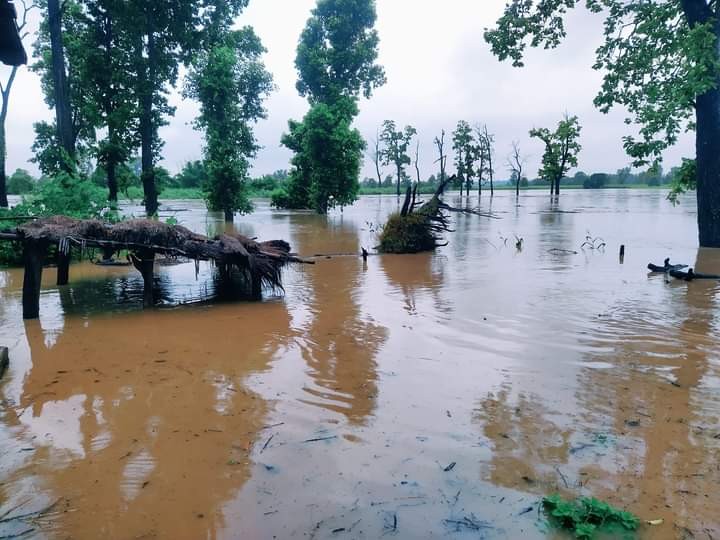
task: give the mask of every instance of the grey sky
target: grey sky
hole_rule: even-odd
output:
[[[424,177],[435,171],[433,138],[444,128],[449,136],[458,119],[487,124],[496,137],[496,159],[499,177],[507,177],[505,159],[513,140],[518,140],[528,159],[528,174],[536,174],[543,146],[527,136],[530,127],[555,125],[565,111],[579,116],[583,126],[580,168],[586,172],[613,171],[628,164],[621,137],[629,132],[620,109],[605,116],[593,108],[592,100],[600,85],[600,75],[591,69],[595,48],[601,41],[601,18],[580,10],[569,18],[567,41],[556,51],[530,51],[524,68],[518,69],[494,59],[482,37],[483,29],[492,25],[504,6],[504,0],[377,0],[381,63],[386,69],[388,81],[369,101],[363,101],[356,125],[368,141],[384,119],[394,119],[399,125],[411,124],[418,129],[421,145],[421,172]],[[253,26],[268,50],[265,60],[278,88],[267,103],[269,118],[258,125],[256,132],[262,148],[254,164],[255,175],[289,167],[290,153],[278,144],[289,118],[301,119],[308,106],[296,93],[294,59],[297,39],[316,0],[252,0],[237,24]],[[8,171],[21,167],[37,172],[35,166],[29,163],[33,139],[32,122],[52,117],[43,101],[37,77],[23,68],[16,79],[7,125]],[[184,101],[176,92],[172,99],[178,114],[160,133],[166,142],[163,165],[175,173],[186,161],[201,157],[202,137],[188,125],[198,110],[192,102]],[[666,167],[677,164],[682,156],[693,155],[692,138],[687,134],[666,156]],[[368,159],[362,174],[374,177],[374,168]],[[10,68],[0,67],[1,80],[5,81]]]

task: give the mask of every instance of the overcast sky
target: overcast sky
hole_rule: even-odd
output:
[[[622,136],[628,132],[621,109],[604,116],[591,105],[602,78],[591,69],[596,46],[600,43],[602,18],[579,10],[568,19],[568,39],[557,51],[530,51],[524,68],[518,69],[493,57],[482,37],[484,28],[491,26],[503,9],[504,0],[377,0],[378,18],[377,27],[381,38],[379,62],[385,67],[388,82],[369,100],[362,100],[356,125],[367,140],[371,140],[384,119],[392,119],[401,125],[411,124],[417,128],[421,144],[421,173],[425,177],[435,171],[433,138],[444,128],[449,135],[458,120],[487,124],[496,137],[497,176],[507,177],[505,162],[512,141],[517,139],[528,158],[528,174],[536,175],[543,145],[527,136],[534,126],[554,126],[565,111],[579,116],[582,124],[580,169],[590,173],[601,171],[612,172],[629,164],[622,148]],[[251,0],[248,10],[236,21],[241,25],[252,25],[268,50],[264,60],[278,87],[267,103],[269,118],[258,125],[255,132],[263,148],[254,163],[254,175],[289,167],[290,153],[278,144],[290,118],[300,119],[307,110],[306,101],[298,96],[295,87],[297,75],[294,68],[295,44],[316,0]],[[19,73],[12,94],[7,124],[8,172],[20,166],[37,173],[36,167],[29,162],[33,137],[32,123],[52,116],[43,101],[38,78],[23,67]],[[165,143],[162,164],[174,173],[187,161],[200,158],[203,137],[189,126],[198,107],[174,93],[172,101],[177,107],[176,115],[160,133]],[[666,156],[666,169],[693,153],[692,138],[686,135]],[[362,174],[375,177],[369,157]],[[5,82],[9,68],[1,66],[0,74]]]

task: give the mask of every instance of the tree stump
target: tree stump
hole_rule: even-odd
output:
[[[27,320],[39,318],[39,309],[43,264],[45,259],[46,245],[40,242],[26,241],[24,244],[24,269],[23,292],[23,318]]]
[[[71,257],[70,253],[64,253],[60,250],[58,251],[57,272],[57,286],[64,286],[68,284],[69,280],[69,269],[70,265]]]
[[[8,348],[4,347],[0,347],[0,378],[1,380],[9,365],[9,357]]]
[[[136,269],[141,273],[143,280],[144,287],[143,294],[143,306],[146,308],[154,306],[154,294],[153,290],[154,280],[154,267],[155,251],[144,249],[130,255],[131,260]]]

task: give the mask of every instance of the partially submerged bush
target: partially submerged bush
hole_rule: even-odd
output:
[[[552,524],[569,532],[576,538],[582,540],[589,540],[599,533],[622,538],[632,534],[639,527],[639,519],[631,513],[614,508],[609,504],[594,498],[583,497],[573,501],[567,500],[556,494],[543,498],[542,505]]]
[[[436,238],[428,226],[425,214],[421,213],[416,213],[403,216],[399,213],[394,213],[389,218],[380,235],[379,251],[383,253],[415,253],[434,250],[437,246]]]

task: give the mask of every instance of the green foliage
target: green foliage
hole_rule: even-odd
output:
[[[659,158],[662,151],[676,142],[678,134],[693,127],[695,97],[715,87],[720,69],[717,31],[714,27],[717,12],[705,2],[683,2],[660,0],[634,1],[612,0],[585,0],[588,9],[604,16],[604,44],[597,49],[594,68],[604,73],[603,84],[594,104],[605,112],[615,105],[624,106],[632,115],[626,122],[640,124],[640,138],[625,137],[625,149],[638,166]],[[493,53],[502,60],[509,59],[517,66],[521,66],[527,46],[549,48],[557,47],[566,35],[563,18],[569,10],[581,3],[577,0],[510,0],[495,29],[485,31],[485,39],[491,45]]]
[[[581,149],[578,141],[581,129],[578,117],[565,115],[554,132],[546,128],[535,128],[530,131],[530,136],[541,140],[545,146],[545,150],[542,159],[539,175],[543,179],[559,185],[560,180],[567,175],[570,169],[577,166],[578,162],[577,157]]]
[[[60,173],[53,178],[41,181],[31,195],[15,208],[21,215],[44,216],[63,215],[79,219],[96,218],[113,219],[115,212],[108,203],[105,191],[86,178],[65,173]]]
[[[36,181],[26,170],[18,168],[9,178],[7,182],[7,194],[22,195],[32,192],[35,187]]]
[[[186,162],[180,172],[175,176],[174,181],[175,186],[182,188],[201,188],[207,183],[207,172],[203,162],[198,160]]]
[[[359,189],[358,178],[365,144],[358,130],[351,127],[353,115],[347,114],[347,107],[355,103],[348,98],[339,99],[343,106],[339,108],[320,103],[313,106],[300,123],[289,121],[289,133],[283,136],[282,143],[295,153],[287,187],[273,194],[273,205],[277,207],[290,208],[311,208],[323,214],[333,207],[350,205],[356,200]]]
[[[378,54],[379,37],[374,27],[376,20],[375,0],[319,0],[301,35],[295,64],[299,74],[297,89],[303,97],[307,96],[312,105],[319,102],[328,104],[335,103],[340,97],[357,98],[361,93],[368,99],[375,88],[383,85],[386,81],[383,68],[375,64]]]
[[[436,246],[436,239],[428,226],[426,215],[419,213],[414,213],[403,216],[398,213],[394,213],[388,219],[379,237],[380,242],[378,250],[382,253],[416,253],[433,250]]]
[[[200,114],[196,121],[196,126],[205,131],[204,165],[207,178],[203,185],[209,207],[213,210],[221,210],[228,213],[252,211],[252,206],[246,192],[249,165],[248,160],[254,156],[258,147],[250,124],[267,116],[262,101],[273,89],[272,79],[261,60],[261,56],[265,51],[260,41],[250,27],[237,31],[217,31],[217,41],[208,44],[209,49],[200,51],[195,58],[186,87],[186,94],[200,102]]]
[[[469,188],[475,175],[475,162],[478,156],[479,148],[475,141],[472,128],[467,121],[462,120],[457,123],[456,129],[453,132],[452,137],[455,154],[455,163],[458,179],[461,185],[464,181]]]
[[[409,125],[402,130],[398,129],[394,120],[384,120],[383,127],[380,137],[380,141],[384,145],[379,155],[383,165],[387,166],[391,164],[395,166],[397,173],[397,194],[400,195],[400,187],[405,177],[404,166],[411,164],[411,159],[407,152],[413,137],[417,134],[416,129]]]
[[[583,497],[573,501],[566,500],[556,494],[543,498],[542,507],[552,524],[573,534],[576,539],[589,540],[599,533],[612,534],[617,537],[636,531],[639,525],[639,519],[631,513],[617,509],[605,502],[592,498]]]
[[[584,179],[583,184],[584,189],[600,189],[604,187],[608,182],[608,175],[604,173],[596,173]]]
[[[671,190],[667,198],[674,204],[678,204],[680,195],[688,191],[697,189],[697,169],[696,160],[692,159],[683,158],[681,166],[675,171],[671,179]]]

